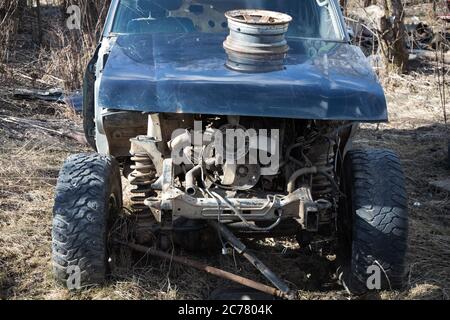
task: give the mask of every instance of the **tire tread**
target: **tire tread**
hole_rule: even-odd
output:
[[[79,266],[81,270],[81,281],[83,286],[99,284],[105,281],[107,270],[107,247],[106,242],[108,227],[109,212],[107,208],[110,194],[114,188],[119,198],[120,206],[122,199],[120,181],[120,174],[117,162],[112,157],[95,154],[77,154],[69,157],[64,164],[58,180],[53,215],[52,243],[53,269],[56,280],[65,285],[69,277],[67,272],[69,266]]]
[[[362,293],[368,290],[366,284],[368,276],[367,271],[368,267],[375,264],[381,265],[387,276],[382,277],[382,289],[402,289],[405,283],[407,266],[405,258],[408,244],[408,217],[407,198],[404,175],[400,161],[397,155],[389,150],[353,150],[348,153],[346,166],[352,191],[353,223],[350,271],[344,277],[347,288],[353,293]]]

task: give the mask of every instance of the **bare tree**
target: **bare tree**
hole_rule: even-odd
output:
[[[381,39],[381,49],[383,53],[387,72],[391,72],[402,73],[406,70],[408,61],[408,53],[405,44],[405,38],[406,32],[404,24],[404,8],[401,0],[382,0],[385,12],[385,14],[380,23]]]
[[[24,8],[19,5],[23,5],[23,2],[14,0],[1,0],[0,3],[0,63],[4,60],[8,59],[12,53],[11,47],[14,41],[14,35],[16,34],[19,24],[20,10]]]

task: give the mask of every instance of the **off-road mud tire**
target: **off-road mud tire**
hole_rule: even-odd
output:
[[[56,195],[53,214],[52,246],[54,275],[57,281],[66,286],[70,287],[68,280],[70,275],[75,270],[81,271],[80,286],[84,287],[104,283],[109,270],[108,237],[109,231],[122,206],[122,192],[119,166],[115,159],[97,154],[78,154],[68,158],[61,170],[56,189]]]
[[[381,270],[381,290],[396,289],[401,289],[405,287],[407,275],[407,267],[406,256],[408,244],[408,219],[407,198],[404,175],[400,161],[396,154],[388,150],[354,150],[347,154],[344,164],[344,178],[343,189],[345,196],[341,199],[338,225],[340,242],[340,251],[338,259],[341,265],[340,274],[343,283],[347,290],[354,294],[363,294],[375,288],[367,285],[369,277],[373,275],[368,268],[375,265]]]

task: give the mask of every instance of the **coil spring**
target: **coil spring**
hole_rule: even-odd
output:
[[[313,180],[313,188],[312,192],[315,197],[316,198],[320,198],[331,194],[333,190],[330,182],[327,178],[322,175],[316,175]],[[329,164],[331,163],[329,162],[324,162],[320,163],[316,163],[316,167],[320,169],[325,170],[330,176],[334,176],[334,166]]]
[[[335,176],[334,169],[335,154],[333,150],[335,146],[327,144],[326,148],[322,148],[323,153],[310,159],[317,168],[326,171],[329,175],[333,177]],[[315,175],[313,179],[313,186],[312,191],[314,198],[325,198],[331,194],[332,194],[333,188],[330,181],[322,175]]]
[[[148,155],[144,153],[136,153],[132,154],[131,160],[135,163],[131,167],[132,171],[133,170],[129,177],[130,184],[131,184],[137,187],[130,192],[136,196],[131,197],[132,204],[131,206],[134,211],[145,211],[149,209],[144,203],[144,200],[155,194],[151,186],[155,181],[156,174],[154,165]]]

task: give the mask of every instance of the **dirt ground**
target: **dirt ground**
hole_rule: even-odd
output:
[[[127,270],[118,268],[107,285],[78,293],[70,293],[54,283],[51,272],[51,224],[54,186],[62,163],[69,154],[89,151],[65,133],[80,130],[80,118],[64,106],[50,103],[10,99],[9,90],[4,91],[0,97],[0,298],[7,299],[205,299],[217,288],[231,285],[225,281],[182,266],[159,260],[139,261]],[[365,298],[374,299],[448,299],[450,287],[450,201],[447,194],[429,187],[429,181],[450,177],[447,155],[447,143],[450,137],[450,127],[444,124],[442,107],[436,79],[431,62],[421,61],[415,71],[401,77],[392,76],[384,80],[389,102],[390,123],[380,125],[366,124],[362,126],[356,141],[358,147],[392,148],[401,156],[406,174],[411,218],[409,259],[411,264],[409,289],[404,292],[383,293]],[[260,257],[294,288],[298,289],[299,299],[348,299],[347,295],[333,276],[335,268],[332,257],[322,257],[305,253],[290,239],[275,241],[271,239],[250,244]],[[260,280],[261,276],[240,257],[199,254],[194,257],[210,264]],[[41,127],[50,128],[56,131],[49,131]],[[176,248],[176,253],[185,254]]]

